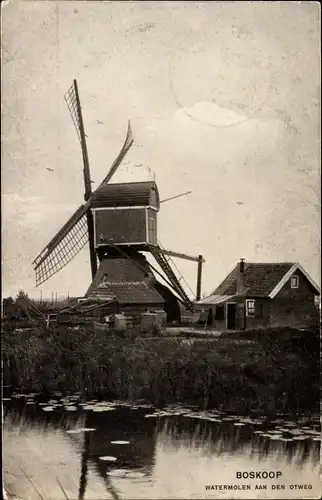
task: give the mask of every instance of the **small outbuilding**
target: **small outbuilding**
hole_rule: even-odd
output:
[[[319,314],[316,304],[316,297],[321,294],[318,286],[299,263],[247,263],[242,259],[225,279],[213,292],[210,296],[198,301],[196,305],[200,311],[204,321],[215,328],[233,330],[276,327],[309,328],[317,324]]]

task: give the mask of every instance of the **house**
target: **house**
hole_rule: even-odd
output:
[[[211,295],[197,302],[197,307],[203,310],[203,319],[217,329],[246,329],[282,326],[297,328],[309,328],[316,323],[318,315],[315,300],[320,294],[320,289],[299,263],[247,263],[242,259]]]

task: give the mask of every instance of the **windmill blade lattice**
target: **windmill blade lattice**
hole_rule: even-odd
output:
[[[67,233],[53,247],[46,251],[45,255],[42,258],[42,254],[35,260],[36,282],[36,286],[37,286],[46,281],[52,276],[58,272],[72,260],[88,242],[88,235],[87,218],[85,213],[76,223],[72,228],[69,228]]]
[[[67,105],[72,119],[80,142],[81,142],[80,127],[80,117],[78,112],[76,94],[74,82],[64,96],[65,101]]]

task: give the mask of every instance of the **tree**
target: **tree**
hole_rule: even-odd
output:
[[[17,295],[16,300],[28,300],[29,302],[29,298],[27,293],[22,290],[19,290],[18,294]]]
[[[8,298],[4,298],[2,302],[3,312],[4,317],[7,317],[12,315],[14,308],[14,301],[12,297],[6,297]]]

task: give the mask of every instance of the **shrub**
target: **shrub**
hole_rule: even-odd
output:
[[[4,385],[11,385],[21,391],[80,391],[84,397],[104,396],[125,399],[146,399],[157,405],[175,402],[183,402],[197,405],[201,408],[216,407],[230,412],[247,413],[257,410],[262,413],[285,411],[299,413],[305,411],[317,411],[319,395],[319,340],[312,337],[291,341],[270,339],[267,343],[255,342],[247,343],[227,338],[207,339],[193,341],[181,338],[138,337],[138,330],[131,331],[131,337],[118,337],[88,328],[71,331],[61,327],[48,329],[34,328],[30,333],[6,331],[3,336]]]

